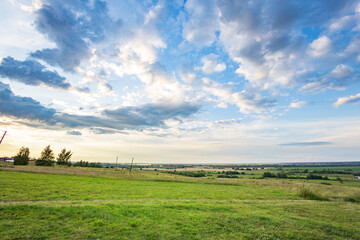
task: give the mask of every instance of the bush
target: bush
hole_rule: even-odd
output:
[[[287,174],[286,173],[282,171],[283,172],[279,172],[277,175],[277,178],[287,178]]]
[[[307,175],[307,179],[323,179],[323,177],[319,175],[316,175],[311,173]]]
[[[88,167],[97,168],[101,168],[103,167],[101,163],[100,162],[94,163],[96,162],[90,162],[90,163],[86,161],[82,161],[82,160],[79,162],[77,162],[72,165],[75,167]]]
[[[222,174],[232,175],[236,175],[241,174],[237,171],[222,171]]]
[[[322,182],[319,184],[328,185],[333,185],[330,183],[326,182]]]
[[[233,175],[221,174],[216,176],[218,177],[216,178],[238,178],[238,176]]]
[[[299,189],[299,196],[305,199],[310,200],[318,200],[323,201],[327,200],[327,199],[313,192],[309,187],[302,185],[301,185]]]
[[[35,165],[38,166],[53,166],[54,162],[55,161],[51,161],[38,159],[36,160],[35,161]]]
[[[28,165],[29,161],[29,155],[30,153],[29,148],[25,147],[21,147],[18,153],[14,158],[14,165]]]
[[[339,176],[338,178],[337,176],[336,181],[340,181],[338,182],[343,183],[343,181]]]
[[[173,172],[165,172],[167,173],[179,175],[190,177],[206,177],[206,176],[205,172],[201,171],[175,171]]]
[[[348,202],[358,203],[360,201],[352,197],[345,196],[344,198],[343,196],[343,201]]]
[[[203,172],[177,172],[181,175],[191,177],[206,177],[206,174]]]
[[[270,172],[264,172],[263,175],[263,177],[267,177],[272,178],[277,177],[275,175]]]

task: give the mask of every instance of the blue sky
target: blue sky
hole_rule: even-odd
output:
[[[0,130],[9,132],[0,148],[1,155],[13,155],[22,146],[30,147],[32,157],[38,156],[42,148],[50,144],[57,153],[63,146],[74,151],[73,160],[113,162],[117,155],[124,163],[133,157],[143,163],[246,163],[312,161],[354,161],[360,159],[359,143],[360,139],[360,1],[321,0],[295,1],[275,0],[263,1],[227,0],[189,1],[41,0],[7,0],[0,3]]]

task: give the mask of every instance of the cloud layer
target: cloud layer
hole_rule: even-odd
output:
[[[122,107],[112,110],[105,110],[100,112],[99,116],[81,115],[77,115],[57,112],[55,109],[45,107],[38,102],[28,97],[22,97],[14,95],[9,86],[0,82],[0,111],[1,115],[39,122],[46,125],[40,125],[43,127],[66,128],[93,128],[95,133],[110,133],[119,130],[127,129],[140,130],[151,127],[166,127],[165,121],[170,120],[174,120],[181,121],[181,119],[191,116],[199,111],[199,107],[187,103],[174,107],[169,108],[168,106],[151,104],[135,107]],[[80,135],[78,131],[69,131],[68,135]],[[29,125],[35,125],[29,122]]]
[[[66,90],[70,88],[71,86],[69,82],[67,82],[65,78],[59,75],[56,71],[52,71],[46,70],[46,67],[42,65],[42,64],[35,60],[31,60],[19,61],[11,57],[6,57],[8,58],[3,58],[0,62],[0,76],[4,77],[30,85],[37,86],[41,85],[45,85],[51,87],[58,88]]]
[[[55,116],[56,110],[51,108],[47,108],[43,106],[38,102],[29,97],[22,97],[14,95],[9,86],[9,85],[0,82],[0,112],[2,116],[9,116],[18,118],[22,119],[37,120],[45,122],[50,125],[52,125],[56,123],[53,118]]]
[[[328,145],[332,144],[331,142],[319,141],[313,141],[309,142],[293,142],[281,144],[279,145],[284,146],[297,146],[301,147],[316,146]]]
[[[334,104],[335,107],[338,107],[344,104],[359,103],[360,103],[360,93],[352,96],[339,98]]]
[[[49,40],[54,42],[58,47],[51,49],[47,48],[30,53],[32,57],[43,60],[52,65],[61,67],[65,70],[71,70],[80,65],[82,61],[87,60],[91,57],[92,53],[89,44],[92,43],[98,43],[102,41],[111,34],[116,33],[120,25],[118,21],[114,22],[109,16],[108,11],[107,4],[101,0],[89,1],[87,0],[79,2],[51,0],[47,0],[42,3],[41,8],[36,11],[36,18],[35,23],[36,27],[39,31],[47,36]]]

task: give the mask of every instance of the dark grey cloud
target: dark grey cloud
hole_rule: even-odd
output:
[[[96,128],[90,128],[90,131],[96,134],[113,134],[118,132],[120,132],[112,129]]]
[[[35,27],[57,45],[57,48],[50,49],[48,48],[36,51],[30,54],[32,57],[41,59],[52,65],[61,67],[65,70],[72,70],[80,64],[84,60],[90,57],[91,54],[89,46],[90,43],[97,43],[107,38],[109,34],[114,34],[120,25],[120,21],[113,21],[109,15],[107,5],[104,1],[98,0],[91,1],[87,0],[79,1],[45,0],[41,8],[36,13]]]
[[[49,125],[53,125],[57,122],[54,119],[56,113],[56,109],[48,108],[43,106],[37,101],[29,97],[22,97],[14,95],[9,86],[9,85],[0,82],[0,114],[4,116],[9,116],[18,118],[23,119],[33,120],[37,120],[45,122]]]
[[[353,10],[358,1],[352,0],[345,1],[333,0],[319,0],[315,1],[311,0],[305,0],[301,1],[295,0],[266,0],[268,1],[260,0],[251,1],[247,0],[218,0],[218,6],[222,14],[221,16],[222,20],[226,22],[237,21],[240,25],[243,28],[250,32],[256,32],[265,29],[279,30],[291,28],[294,24],[300,24],[308,26],[315,26],[320,25],[332,18],[342,13],[342,10],[347,9]]]
[[[51,87],[65,89],[69,89],[71,86],[69,82],[67,82],[65,78],[59,75],[56,71],[52,71],[46,70],[46,67],[42,65],[42,64],[35,60],[31,60],[19,61],[11,57],[1,59],[3,60],[0,63],[0,76],[4,77],[24,83],[28,85],[38,86],[42,84]]]
[[[317,1],[308,0],[304,1],[301,1],[299,5],[300,7],[303,6],[306,15],[303,22],[305,25],[310,26],[320,25],[332,18],[340,15],[344,9],[348,11],[353,12],[353,11],[358,3],[356,0],[338,1],[340,0],[323,0]],[[297,0],[292,0],[295,1]]]
[[[328,145],[332,144],[332,142],[320,141],[312,141],[308,142],[293,142],[281,144],[278,145],[285,146],[302,146],[300,147],[315,146]]]
[[[116,131],[127,129],[140,130],[152,127],[165,127],[165,121],[169,119],[175,119],[181,121],[181,119],[191,116],[199,111],[199,107],[187,103],[174,107],[152,104],[148,104],[137,107],[123,107],[113,110],[106,110],[102,112],[102,116],[91,116],[77,115],[57,112],[55,109],[42,106],[39,102],[31,98],[17,96],[13,93],[8,85],[0,82],[0,114],[4,116],[14,117],[20,119],[33,121],[29,123],[20,120],[21,124],[26,124],[33,127],[44,127],[48,126],[54,128],[77,129],[88,128],[95,133],[100,134],[108,134],[118,132]],[[77,135],[78,131],[71,131],[67,134]]]
[[[184,103],[184,104],[174,107],[164,105],[148,104],[137,107],[123,107],[113,110],[105,110],[104,113],[107,116],[129,125],[150,126],[160,126],[164,125],[164,121],[168,119],[174,119],[179,120],[184,117],[187,117],[198,112],[200,107],[188,103]]]
[[[357,1],[320,0],[316,1],[310,0],[299,1],[295,0],[290,0],[286,1],[282,0],[255,1],[241,0],[218,0],[218,6],[221,13],[221,20],[225,23],[236,22],[238,27],[236,31],[253,36],[262,36],[264,39],[264,34],[269,35],[274,32],[274,36],[280,36],[268,38],[267,47],[271,49],[277,50],[285,47],[289,45],[294,45],[294,41],[298,41],[294,36],[293,27],[298,25],[299,29],[306,27],[311,27],[326,24],[329,20],[341,14],[344,9],[353,9]],[[244,51],[240,52],[239,55],[252,56],[259,56],[258,52],[250,55],[249,51],[258,51],[262,49],[261,45],[248,50],[248,46],[244,46]]]
[[[272,37],[269,37],[268,41],[265,46],[266,49],[271,52],[276,52],[283,49],[288,46],[291,40],[289,35],[288,37],[288,35],[281,32],[275,32],[275,33],[270,36]]]
[[[98,127],[120,130],[130,127],[122,122],[109,118],[100,117],[96,116],[76,115],[72,114],[60,113],[56,116],[56,122],[58,123],[59,127],[68,128],[83,128]]]
[[[112,131],[128,129],[142,129],[152,127],[165,127],[165,120],[172,119],[181,120],[181,118],[189,117],[199,111],[199,107],[188,104],[184,104],[173,108],[160,105],[150,104],[140,106],[138,107],[123,107],[113,110],[104,110],[101,117],[95,116],[88,116],[76,115],[61,113],[56,116],[56,121],[64,127],[79,128],[91,128],[92,131],[98,134],[102,134],[115,133]]]
[[[241,55],[241,56],[249,61],[251,61],[258,64],[262,64],[265,63],[265,60],[263,56],[261,43],[254,41],[249,41],[245,46],[236,53],[237,54]]]
[[[72,131],[67,131],[66,135],[67,134],[68,135],[80,136],[83,134],[79,131],[74,130]]]
[[[306,52],[310,41],[318,36],[307,34],[307,32],[317,32],[313,29],[319,29],[319,34],[330,34],[324,30],[329,27],[329,23],[339,17],[353,13],[359,1],[353,0],[344,1],[332,0],[320,0],[316,1],[310,0],[299,1],[295,0],[256,0],[252,1],[246,0],[218,0],[218,8],[221,13],[220,21],[223,23],[220,27],[220,31],[219,40],[222,41],[231,58],[242,65],[243,69],[248,69],[247,71],[251,73],[264,69],[264,80],[277,82],[278,75],[284,75],[284,69],[288,69],[287,72],[291,73],[288,82],[282,80],[281,84],[285,85],[291,83],[296,84],[298,79],[302,82],[298,73],[303,71],[303,68],[312,68],[306,65],[313,59],[307,59]],[[322,69],[330,68],[339,63],[346,62],[345,59],[339,59],[340,53],[344,51],[344,44],[347,40],[336,38],[338,39],[330,39],[335,42],[333,52],[339,52],[335,59],[325,61],[317,64],[322,65],[316,69]],[[279,58],[271,54],[280,51],[285,56],[296,56],[296,62],[289,58]],[[256,83],[255,74],[248,74],[244,76],[252,83]],[[349,51],[349,55],[359,56],[353,51]],[[348,37],[352,38],[355,33],[349,33]],[[323,69],[322,72],[318,71],[320,75],[324,74]],[[271,56],[274,61],[268,61]],[[336,82],[331,85],[338,85]]]

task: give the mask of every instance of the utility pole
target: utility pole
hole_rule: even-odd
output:
[[[134,158],[133,156],[132,159],[132,160],[130,168],[130,175],[131,173],[133,164]]]
[[[116,162],[116,166],[115,171],[117,171],[118,161],[118,157],[117,155]]]

